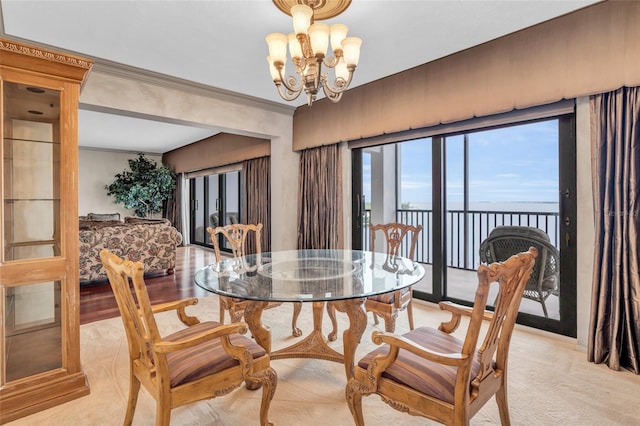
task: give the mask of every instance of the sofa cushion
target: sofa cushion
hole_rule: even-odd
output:
[[[79,220],[79,230],[88,230],[101,228],[105,227],[116,226],[127,226],[124,222],[117,220]]]
[[[88,213],[86,217],[87,217],[88,220],[101,221],[120,221],[121,218],[119,213],[108,213],[104,214],[92,213]]]
[[[171,223],[168,219],[162,218],[144,218],[129,216],[128,216],[124,218],[124,223],[131,224],[159,224],[157,223],[171,225]]]

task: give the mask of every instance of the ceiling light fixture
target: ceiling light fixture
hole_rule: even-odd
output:
[[[332,18],[343,12],[350,4],[352,0],[273,0],[274,4],[282,11],[292,16],[294,32],[287,35],[279,33],[269,34],[266,38],[269,49],[268,61],[272,78],[281,97],[289,102],[295,100],[303,90],[307,95],[307,104],[311,106],[321,86],[326,97],[335,102],[339,101],[352,80],[354,70],[358,64],[362,39],[355,37],[347,37],[348,27],[342,24],[327,25],[313,21]],[[285,65],[287,59],[287,44],[291,60],[295,66],[297,76],[285,76]],[[332,84],[329,81],[328,71],[323,74],[323,66],[334,71],[335,77]],[[325,57],[330,40],[334,57]]]

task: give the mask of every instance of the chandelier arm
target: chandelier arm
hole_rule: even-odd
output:
[[[280,79],[279,83],[283,85],[289,92],[294,93],[299,93],[304,86],[304,82],[301,78],[299,85],[297,79],[293,76],[284,76],[282,73],[283,66],[277,66],[278,74]],[[277,87],[279,82],[276,82]]]
[[[302,87],[301,89],[296,91],[292,91],[282,84],[276,84],[277,91],[280,96],[285,100],[288,101],[292,101],[298,98],[299,96],[302,92]]]
[[[325,92],[325,96],[330,100],[335,103],[339,102],[344,92],[336,93],[331,93],[327,94],[326,90]]]
[[[327,75],[322,75],[322,86],[326,96],[329,97],[333,96],[340,95],[348,88],[352,80],[353,74],[353,69],[349,69],[349,73],[348,78],[346,81],[340,77],[336,78],[336,83],[339,83],[335,86],[331,85],[328,81]],[[345,82],[341,84],[340,82]]]
[[[340,55],[333,57],[325,57],[323,61],[323,65],[329,68],[334,68],[339,61],[342,56],[341,53]]]

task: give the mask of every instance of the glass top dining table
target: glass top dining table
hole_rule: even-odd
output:
[[[229,258],[207,266],[198,271],[195,276],[196,284],[206,290],[225,296],[249,300],[279,302],[290,302],[327,301],[374,296],[403,288],[413,284],[423,276],[424,270],[421,265],[406,258],[379,253],[354,250],[292,250],[290,251],[271,252],[235,258]]]
[[[420,264],[403,257],[374,252],[354,250],[291,250],[257,254],[225,259],[207,266],[196,272],[194,279],[199,287],[222,296],[237,298],[249,301],[245,310],[245,319],[255,340],[270,353],[272,359],[299,357],[324,359],[344,363],[347,379],[352,377],[355,351],[367,324],[364,302],[367,297],[387,293],[405,288],[419,281],[424,275],[424,268]],[[270,304],[283,302],[312,302],[314,312],[314,330],[302,340],[288,347],[275,351],[271,351],[271,334],[269,328],[264,326],[261,321],[262,311]],[[350,326],[343,333],[344,354],[338,353],[327,344],[327,340],[322,334],[322,313],[325,302],[329,302],[336,310],[347,313]]]

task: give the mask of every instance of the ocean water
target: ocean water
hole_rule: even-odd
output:
[[[534,212],[559,213],[559,207],[558,202],[499,202],[488,201],[484,202],[469,202],[469,210],[478,211],[495,211]],[[410,209],[421,210],[432,210],[432,202],[409,202]],[[448,210],[463,210],[463,202],[450,202],[446,205]]]

